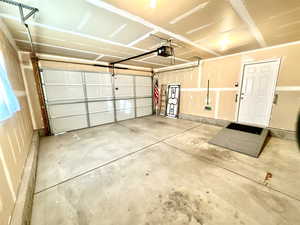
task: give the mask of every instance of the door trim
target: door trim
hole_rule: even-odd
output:
[[[238,92],[237,91],[238,96],[238,100],[236,105],[235,114],[235,122],[239,123],[238,122],[240,107],[241,94],[243,83],[244,74],[245,66],[249,65],[265,63],[272,62],[276,62],[278,63],[277,74],[275,80],[274,85],[272,89],[272,93],[273,98],[274,98],[276,91],[277,84],[280,71],[281,67],[281,58],[283,57],[277,57],[279,58],[274,58],[262,60],[247,62],[242,63],[240,71],[239,83]],[[268,120],[268,123],[266,127],[268,127],[270,122],[273,108],[273,104],[272,103],[271,107]],[[258,126],[257,124],[250,124],[248,125],[253,125]]]

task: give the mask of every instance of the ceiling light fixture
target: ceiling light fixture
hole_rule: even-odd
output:
[[[152,9],[156,8],[157,2],[157,0],[150,0],[150,6]]]
[[[228,45],[230,42],[230,41],[227,37],[225,38],[220,40],[219,42],[221,49],[221,51],[225,51],[228,47]]]

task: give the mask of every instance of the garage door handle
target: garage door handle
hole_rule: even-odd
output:
[[[118,90],[120,88],[116,87],[115,90]]]

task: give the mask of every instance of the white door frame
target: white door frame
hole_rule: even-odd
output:
[[[235,112],[235,122],[238,122],[241,95],[243,83],[244,74],[244,70],[246,65],[257,64],[271,62],[279,62],[279,65],[277,69],[277,73],[275,81],[272,92],[273,92],[273,100],[274,98],[276,93],[276,89],[281,66],[281,57],[277,57],[279,58],[274,58],[263,60],[246,62],[242,63],[240,71],[239,83],[238,92],[238,97],[237,104]],[[274,105],[271,105],[271,109],[269,109],[269,115],[267,127],[268,127],[270,122],[273,106]],[[250,124],[248,125],[252,125],[254,124]],[[257,126],[256,124],[255,126]]]

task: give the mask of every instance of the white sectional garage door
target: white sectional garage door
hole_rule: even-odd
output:
[[[68,131],[84,128],[96,126],[109,123],[153,114],[152,113],[152,77],[125,75],[115,75],[114,77],[109,73],[75,72],[69,71],[43,70],[42,75],[42,81],[46,105],[52,134],[56,134]]]

